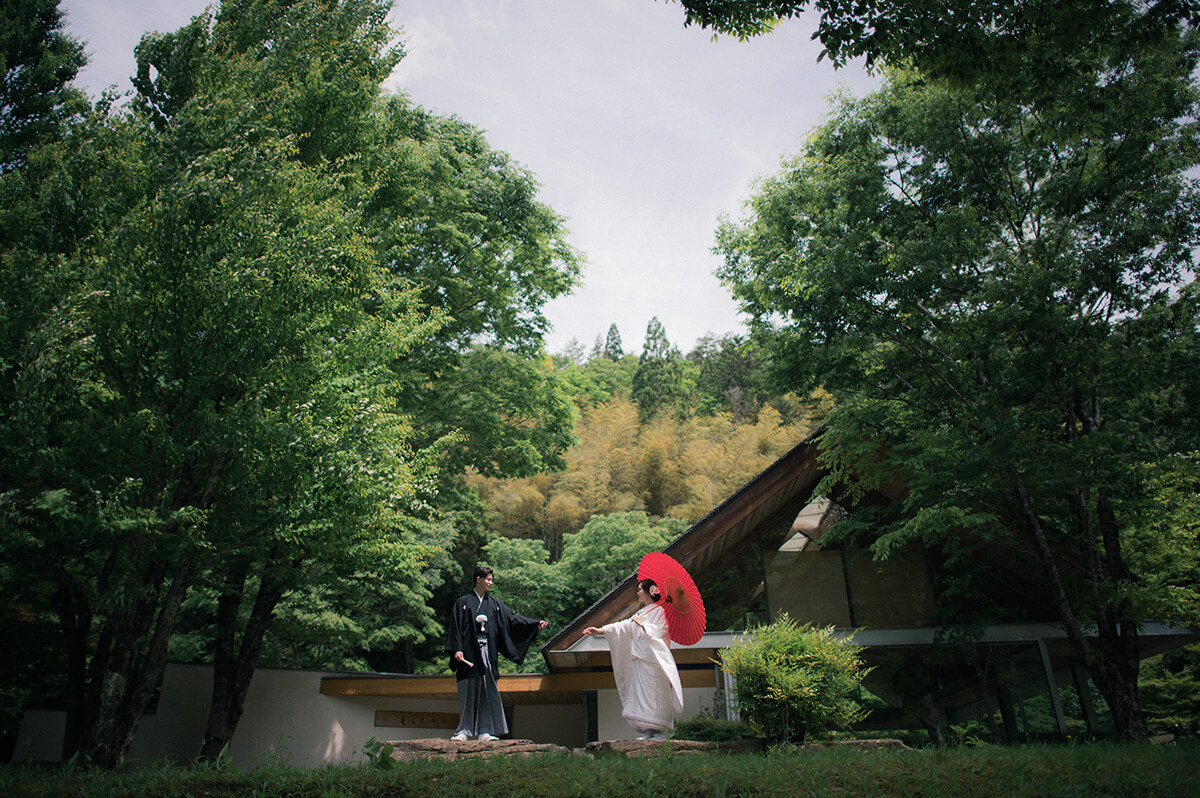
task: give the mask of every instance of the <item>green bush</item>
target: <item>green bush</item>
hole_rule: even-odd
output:
[[[676,724],[671,735],[672,739],[708,742],[736,742],[753,733],[751,727],[745,721],[733,721],[717,717],[710,713],[703,712]]]
[[[868,673],[859,656],[859,647],[833,636],[833,627],[816,628],[808,624],[799,626],[784,613],[776,622],[752,630],[738,637],[732,645],[720,651],[722,665],[736,680],[735,692],[741,716],[766,737],[774,741],[801,740],[807,735],[815,737],[831,729],[843,729],[862,719],[866,713],[855,700],[861,681]]]

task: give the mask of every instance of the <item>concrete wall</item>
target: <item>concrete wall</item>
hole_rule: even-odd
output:
[[[597,690],[598,735],[600,740],[635,740],[640,734],[621,715],[622,707],[617,690]],[[712,711],[716,692],[714,688],[684,688],[684,712],[674,720],[678,722],[690,718],[704,710]]]
[[[260,668],[255,674],[245,702],[244,712],[228,751],[233,764],[248,768],[274,763],[311,768],[334,762],[363,761],[362,746],[371,735],[382,741],[449,737],[454,729],[434,728],[375,727],[376,711],[458,714],[457,700],[320,695],[320,680],[327,672]],[[162,760],[186,762],[199,751],[207,718],[212,685],[211,666],[172,663],[167,666],[156,711],[143,717],[129,754],[130,764],[146,764]],[[511,708],[512,737],[576,748],[585,745],[587,720],[583,704],[518,705]],[[13,757],[13,763],[59,762],[65,713],[56,711],[26,711]],[[615,690],[598,691],[598,725],[600,740],[636,738],[637,734],[621,716],[620,702]],[[685,688],[685,718],[713,705],[713,688]]]
[[[27,710],[23,715],[19,733],[12,757],[12,763],[61,762],[61,751],[65,725],[65,713],[61,711],[39,710]]]
[[[319,671],[260,669],[255,672],[245,703],[244,712],[228,751],[235,765],[251,767],[274,762],[303,767],[316,767],[322,764],[364,759],[360,751],[367,738],[379,731],[374,727],[375,709],[432,710],[425,706],[392,706],[396,699],[369,701],[322,696],[319,691],[321,677],[328,674]],[[165,760],[186,761],[197,754],[202,742],[211,695],[212,679],[211,666],[172,663],[167,665],[156,711],[142,718],[127,759],[133,765]],[[64,720],[63,712],[26,712],[13,756],[13,762],[59,761]],[[398,740],[411,730],[386,729],[387,734]],[[420,737],[438,736],[444,730],[421,730]],[[436,711],[450,711],[443,706],[457,702],[437,702]]]
[[[579,704],[533,705],[518,705],[513,707],[510,725],[510,736],[515,739],[527,739],[537,743],[548,743],[560,745],[570,748],[580,748],[586,745],[587,721],[584,705]]]

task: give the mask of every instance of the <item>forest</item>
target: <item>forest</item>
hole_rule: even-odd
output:
[[[820,8],[818,35],[833,61],[862,56],[886,78],[879,93],[837,100],[800,155],[754,189],[743,216],[717,229],[722,279],[748,319],[748,335],[711,334],[683,354],[655,318],[635,351],[615,325],[558,353],[545,352],[545,303],[578,285],[583,261],[562,218],[538,199],[536,178],[465,120],[427,111],[381,85],[403,56],[383,0],[224,0],[176,31],[141,38],[132,97],[86,97],[70,81],[86,61],[83,44],[64,34],[57,0],[18,0],[3,11],[0,150],[0,629],[11,643],[0,667],[0,720],[9,739],[34,700],[68,711],[63,757],[118,768],[168,660],[212,662],[216,684],[201,756],[215,760],[233,734],[256,666],[445,673],[442,616],[480,561],[497,568],[497,594],[525,612],[562,625],[822,423],[839,442],[828,464],[862,484],[903,478],[909,499],[848,518],[838,535],[867,541],[879,559],[915,541],[976,563],[983,552],[955,549],[957,529],[1017,541],[1043,569],[1063,625],[1127,740],[1167,727],[1196,733],[1200,659],[1194,647],[1140,663],[1136,625],[1146,618],[1200,625],[1200,318],[1194,254],[1200,242],[1200,104],[1194,3],[954,3],[961,15],[928,14],[925,0],[867,4],[682,1],[681,20],[739,38],[767,35],[778,20]],[[1083,564],[1087,581],[1063,580],[1063,558]],[[946,588],[968,605],[966,577]]]

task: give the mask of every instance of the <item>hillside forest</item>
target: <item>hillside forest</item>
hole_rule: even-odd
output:
[[[428,584],[433,607],[448,606],[465,588],[475,564],[489,564],[497,570],[496,594],[526,614],[549,620],[553,628],[566,624],[630,573],[643,553],[663,547],[800,441],[810,432],[813,404],[791,395],[773,396],[757,381],[757,352],[742,336],[706,336],[685,356],[670,343],[656,318],[649,324],[641,356],[626,352],[615,324],[587,350],[572,341],[564,352],[538,360],[571,404],[573,443],[563,452],[559,468],[527,476],[488,475],[468,468],[461,486],[472,501],[454,512],[455,533],[426,574],[445,574],[442,584]],[[320,640],[313,619],[324,614],[314,596],[310,605],[281,604],[279,619],[289,631],[263,652],[267,662],[404,672],[446,672],[436,625],[424,640],[406,640],[404,646],[381,650],[362,647],[364,640],[337,623],[329,626]],[[541,670],[539,658],[531,656],[523,670]]]

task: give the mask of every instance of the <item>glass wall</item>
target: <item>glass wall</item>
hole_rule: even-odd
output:
[[[873,669],[863,686],[876,710],[863,726],[875,729],[905,729],[938,739],[941,735],[973,735],[985,740],[1036,739],[1060,734],[1060,722],[1069,732],[1084,729],[1090,695],[1073,688],[1069,658],[1060,655],[1052,662],[1042,642],[1024,640],[990,645],[931,645],[927,642],[935,608],[935,590],[929,562],[922,552],[878,563],[863,549],[848,549],[822,540],[836,518],[837,508],[817,498],[792,523],[755,531],[698,583],[705,601],[708,632],[740,631],[772,621],[785,612],[797,622],[848,629],[892,630],[899,642],[864,650],[864,659]],[[1053,687],[1048,683],[1047,668],[1052,665],[1060,671]]]

